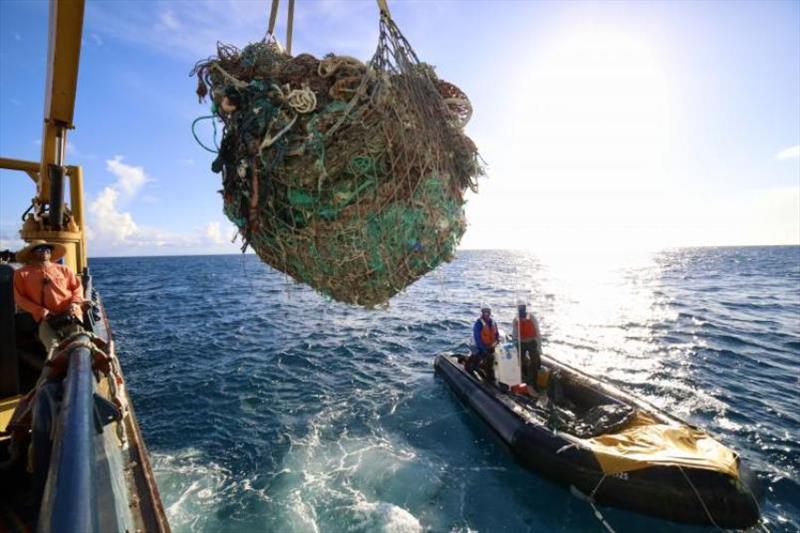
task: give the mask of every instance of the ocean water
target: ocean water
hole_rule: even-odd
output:
[[[800,531],[800,247],[689,249],[626,256],[593,253],[546,256],[505,251],[466,251],[392,300],[386,309],[365,310],[331,302],[263,266],[254,256],[225,256],[92,259],[90,265],[108,310],[135,409],[151,455],[161,494],[174,531],[384,532],[601,531],[601,526],[587,503],[519,466],[488,428],[434,375],[432,361],[438,353],[463,348],[481,303],[491,304],[502,327],[509,327],[517,297],[527,298],[538,316],[545,336],[545,352],[608,380],[710,431],[743,455],[765,484],[764,526],[773,531]],[[613,508],[600,508],[607,521],[618,531],[674,531],[677,525]]]

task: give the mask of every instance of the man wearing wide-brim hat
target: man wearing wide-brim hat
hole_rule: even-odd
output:
[[[72,316],[78,318],[82,317],[83,293],[81,281],[69,267],[55,262],[62,258],[67,252],[63,245],[42,240],[34,240],[16,253],[16,260],[25,265],[14,272],[14,294],[17,307],[30,313],[39,325],[39,337],[47,351],[60,340],[60,334],[49,324],[48,319],[58,315]]]

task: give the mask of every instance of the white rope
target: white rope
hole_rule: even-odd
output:
[[[593,500],[595,495],[599,488],[606,478],[608,474],[604,474],[590,494],[589,496],[590,500]]]
[[[219,71],[222,76],[232,83],[236,88],[243,88],[248,86],[248,84],[236,78],[227,72],[217,63],[213,62],[211,66]]]
[[[581,492],[574,486],[571,487],[571,492],[580,498],[587,500],[593,511],[595,516],[598,520],[609,533],[616,533],[613,528],[604,517],[600,511],[596,506],[594,502],[594,497],[604,480],[605,480],[607,476],[605,473],[588,496]]]
[[[264,138],[259,147],[259,151],[263,151],[264,149],[269,147],[275,142],[282,137],[285,133],[289,131],[296,121],[299,115],[295,114],[288,124],[273,137],[270,137],[269,132],[267,131]]]
[[[572,448],[577,448],[579,444],[575,443],[571,443],[561,447],[556,452],[557,455],[562,453],[563,452]]]
[[[710,521],[718,530],[723,531],[725,530],[719,526],[713,518],[706,505],[699,492],[689,478],[682,467],[678,464],[678,468],[681,472],[694,492],[701,504],[701,505]]]
[[[597,484],[589,496],[588,501],[594,512],[595,516],[606,529],[610,533],[615,533],[614,529],[611,526],[605,519],[601,512],[597,508],[594,503],[594,499],[595,495],[606,478],[608,474],[603,474],[603,476]]]
[[[300,89],[295,89],[290,91],[286,97],[286,101],[298,114],[306,114],[315,110],[317,106],[317,101],[315,93],[307,86],[305,85]]]
[[[292,89],[289,84],[281,86],[272,83],[271,88],[277,93],[277,97],[288,105],[297,113],[302,114],[306,114],[315,110],[317,105],[317,99],[315,93],[305,84],[299,89]]]
[[[610,533],[615,533],[615,530],[611,526],[605,519],[601,512],[597,508],[591,499],[588,501],[594,512],[595,516],[606,529]]]

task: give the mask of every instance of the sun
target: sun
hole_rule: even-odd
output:
[[[533,249],[595,247],[649,248],[669,240],[662,230],[671,216],[664,192],[668,184],[668,164],[672,97],[669,81],[658,58],[642,38],[619,31],[587,28],[554,35],[542,43],[522,75],[514,82],[513,135],[493,176],[504,184],[489,184],[487,194],[498,194],[494,199],[477,199],[482,203],[470,214],[474,221],[490,211],[503,212],[504,226],[523,234],[535,234],[536,238],[526,246]]]

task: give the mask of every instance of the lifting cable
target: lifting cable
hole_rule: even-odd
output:
[[[293,24],[295,0],[288,0],[287,24],[286,37],[286,45],[285,52],[291,56],[293,29]],[[264,40],[275,39],[275,29],[279,7],[280,0],[272,0],[268,23],[268,28]]]
[[[291,55],[292,48],[293,26],[295,0],[288,0],[286,39],[286,45],[285,50],[287,54]],[[280,0],[272,0],[268,22],[268,28],[264,39],[267,40],[271,38],[274,39]],[[391,18],[387,0],[377,0],[377,2],[381,15],[386,17]]]
[[[295,0],[288,0],[287,28],[286,46],[286,50],[287,54],[291,55],[292,43],[293,20],[294,14],[294,8]]]
[[[274,36],[274,30],[277,18],[278,9],[279,5],[279,0],[272,0],[267,33],[265,37]]]

